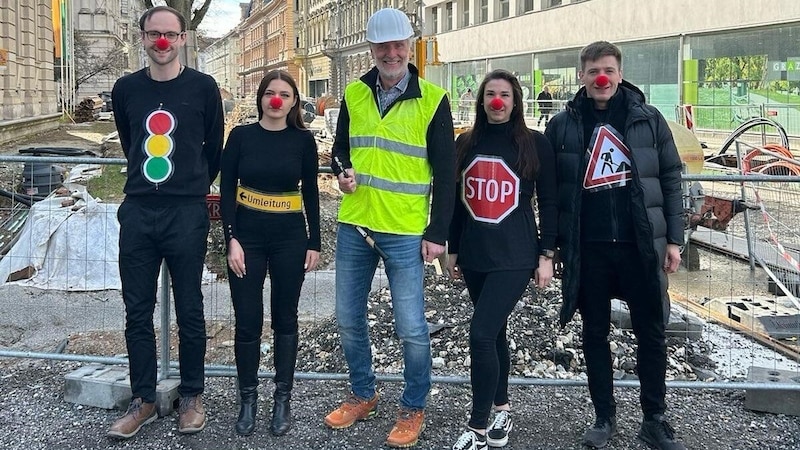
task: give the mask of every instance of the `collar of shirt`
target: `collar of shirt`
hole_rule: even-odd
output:
[[[402,94],[406,91],[411,77],[411,72],[407,70],[403,78],[396,84],[386,91],[381,84],[380,74],[377,79],[376,85],[381,115],[383,115],[388,107],[390,105]]]

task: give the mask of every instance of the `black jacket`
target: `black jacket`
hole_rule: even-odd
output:
[[[663,301],[665,318],[669,311],[669,299],[667,295],[667,277],[662,268],[668,243],[682,245],[684,240],[684,227],[680,181],[682,164],[666,121],[656,108],[647,104],[643,93],[635,86],[623,80],[620,89],[624,90],[628,115],[623,133],[625,144],[630,148],[633,180],[630,190],[631,206],[637,246],[640,250],[641,263],[653,270],[652,297]],[[581,262],[580,245],[582,181],[587,165],[586,148],[580,104],[589,100],[583,87],[568,104],[566,110],[559,113],[550,121],[545,132],[555,151],[558,178],[559,229],[557,245],[564,263],[562,286],[563,298],[560,320],[562,327],[571,320],[577,308]]]
[[[429,125],[426,136],[428,160],[433,172],[432,193],[432,202],[429,223],[423,235],[423,239],[443,246],[447,239],[449,226],[453,213],[453,199],[455,195],[455,141],[453,123],[449,100],[446,94],[442,99]],[[341,171],[334,159],[338,157],[345,168],[351,168],[349,135],[350,117],[346,102],[342,99],[338,118],[336,135],[332,150],[331,168],[337,176]],[[408,64],[411,75],[406,91],[397,98],[386,110],[387,112],[397,103],[408,99],[421,98],[422,94],[419,85],[419,72],[413,65]],[[357,81],[365,83],[373,92],[376,109],[378,104],[376,87],[378,76],[378,69],[374,67]]]

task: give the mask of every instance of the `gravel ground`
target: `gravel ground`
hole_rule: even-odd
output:
[[[341,400],[346,388],[343,382],[298,381],[293,402],[295,427],[287,436],[276,438],[269,434],[267,425],[269,405],[263,393],[256,431],[251,437],[237,437],[232,428],[237,411],[234,380],[225,378],[208,378],[204,403],[208,411],[208,427],[198,435],[184,436],[177,433],[176,416],[165,417],[144,428],[133,440],[119,442],[105,437],[106,429],[120,413],[63,402],[63,376],[78,365],[71,363],[53,363],[42,361],[7,361],[1,361],[3,375],[0,379],[0,448],[35,450],[40,449],[105,449],[128,448],[164,449],[370,449],[385,448],[383,442],[393,422],[400,384],[383,382],[379,388],[383,398],[378,416],[369,422],[361,422],[346,430],[329,430],[322,423],[322,417]],[[702,450],[795,450],[800,448],[800,421],[795,417],[754,413],[744,409],[744,394],[736,392],[672,390],[668,395],[672,421],[689,449]],[[512,387],[511,392],[516,425],[506,449],[579,449],[580,436],[592,419],[592,409],[585,388]],[[430,397],[426,429],[417,449],[449,449],[464,427],[470,396],[466,386],[437,384]],[[636,437],[640,419],[636,389],[618,389],[619,413],[619,432],[607,449],[646,449]],[[262,381],[262,391],[271,390],[270,382]]]

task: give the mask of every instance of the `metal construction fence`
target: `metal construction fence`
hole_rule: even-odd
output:
[[[671,276],[672,318],[670,323],[668,387],[701,389],[800,389],[800,305],[797,300],[800,291],[800,176],[745,174],[721,168],[685,176],[687,221],[691,229],[685,257],[690,267]],[[118,240],[117,207],[122,197],[124,159],[37,156],[0,156],[0,254],[0,356],[125,364],[124,313],[117,270]],[[532,385],[586,386],[585,363],[581,352],[579,319],[561,330],[557,325],[559,296],[557,279],[551,287],[537,292],[531,287],[512,315],[508,330],[512,343],[512,384]],[[334,319],[334,268],[328,264],[307,275],[300,302],[301,346],[298,379],[347,379]],[[468,324],[471,318],[471,303],[463,299],[465,285],[438,275],[432,266],[426,280],[426,292],[439,300],[429,303],[435,383],[468,383]],[[206,376],[235,376],[233,343],[234,317],[225,272],[225,253],[218,221],[209,237],[206,282],[203,287],[208,339]],[[391,308],[386,308],[388,283],[379,268],[374,281],[369,317],[380,381],[401,381],[401,352],[382,351],[382,347],[398,348],[397,338],[391,332]],[[163,269],[154,321],[160,350],[160,377],[177,377],[176,327],[170,305],[169,280]],[[638,386],[635,376],[635,344],[624,304],[615,306],[611,340],[617,386]],[[332,195],[322,206],[335,209],[323,214],[324,253],[334,245],[336,197]],[[263,359],[261,377],[271,377],[271,356]],[[453,316],[433,310],[464,303]],[[269,325],[265,325],[263,353],[270,354]],[[50,194],[50,184],[60,185],[64,175],[66,192]],[[753,378],[750,373],[753,366],[766,370],[767,378]],[[265,301],[265,317],[269,318],[269,301]],[[311,342],[324,336],[324,344]]]

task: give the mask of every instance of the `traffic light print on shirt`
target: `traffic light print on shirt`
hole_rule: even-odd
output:
[[[142,170],[145,178],[153,184],[162,183],[169,179],[174,171],[173,163],[170,158],[175,146],[172,134],[177,124],[174,114],[161,108],[149,114],[145,121],[145,128],[148,134],[143,143],[143,149],[147,157],[143,163]]]
[[[590,141],[590,146],[588,150],[589,160],[583,183],[583,188],[592,191],[626,186],[628,182],[632,178],[631,169],[631,151],[624,143],[618,132],[610,124],[605,124],[596,128]]]

